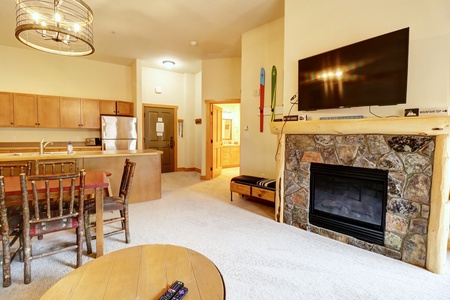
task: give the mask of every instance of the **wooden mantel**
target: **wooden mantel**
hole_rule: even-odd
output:
[[[285,134],[330,134],[334,135],[357,134],[413,135],[436,136],[434,163],[432,181],[428,230],[428,247],[426,263],[426,268],[433,273],[444,273],[446,269],[447,245],[449,233],[449,219],[450,203],[449,199],[450,183],[450,116],[437,116],[433,117],[412,117],[378,118],[350,119],[280,122],[272,122],[270,126],[271,132],[280,136],[280,145],[277,157],[277,182],[284,182],[285,144]],[[283,183],[277,190],[276,200],[277,198],[276,209],[279,221],[283,222],[283,203],[284,196]]]
[[[390,134],[413,135],[434,135],[450,134],[450,116],[444,116],[442,117],[407,117],[385,118],[346,119],[334,120],[295,121],[287,122],[272,122],[270,125],[271,132],[275,134],[366,134]]]

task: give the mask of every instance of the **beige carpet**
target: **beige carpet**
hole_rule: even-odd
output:
[[[286,225],[277,223],[264,215],[268,207],[263,207],[259,214],[247,210],[236,201],[230,203],[229,180],[231,175],[226,173],[218,178],[210,181],[201,181],[195,172],[162,174],[163,199],[131,205],[131,222],[132,244],[124,244],[122,235],[105,239],[105,253],[127,247],[142,244],[171,244],[185,246],[203,254],[215,263],[223,275],[228,300],[253,299],[408,299],[450,299],[450,270],[444,275],[437,275],[423,269],[351,246]],[[0,299],[37,299],[55,282],[73,269],[75,261],[75,252],[69,252],[34,261],[32,267],[32,283],[24,286],[22,264],[16,260],[12,265],[12,287],[0,289]],[[35,250],[47,240],[43,239],[35,244]],[[68,236],[64,234],[58,236],[63,242]],[[93,258],[84,255],[85,263]],[[262,204],[252,203],[257,206]]]

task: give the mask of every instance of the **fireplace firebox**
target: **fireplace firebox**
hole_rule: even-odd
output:
[[[309,218],[311,224],[348,235],[352,236],[361,240],[381,245],[384,245],[385,220],[386,212],[388,177],[388,171],[376,169],[371,169],[338,165],[332,165],[315,163],[311,163],[310,170],[310,203]]]

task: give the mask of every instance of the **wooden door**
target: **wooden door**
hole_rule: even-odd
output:
[[[0,92],[0,127],[9,127],[14,125],[13,116],[14,110],[13,112],[14,103],[13,98],[13,94],[11,93],[4,92]]]
[[[37,102],[37,95],[31,94],[14,94],[14,123],[16,127],[38,127],[37,110],[38,109]]]
[[[46,128],[60,128],[60,96],[52,96],[38,95],[38,100],[37,113],[38,123],[39,127]]]
[[[100,123],[99,100],[89,99],[81,99],[81,120],[82,128],[97,129],[101,128],[100,127]]]
[[[61,114],[61,128],[80,128],[81,120],[81,103],[79,98],[62,97],[60,98]]]
[[[154,149],[163,151],[161,158],[161,171],[164,173],[175,171],[175,151],[174,120],[174,108],[152,107],[144,107],[144,145],[145,149]]]
[[[221,156],[222,140],[222,108],[216,105],[212,105],[212,145],[213,152],[212,155],[212,177],[214,178],[222,174],[222,160]]]

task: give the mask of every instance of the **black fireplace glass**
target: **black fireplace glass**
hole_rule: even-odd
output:
[[[367,241],[383,244],[387,196],[387,171],[383,170],[311,163],[311,191],[310,222],[312,223],[335,231],[354,236]]]

